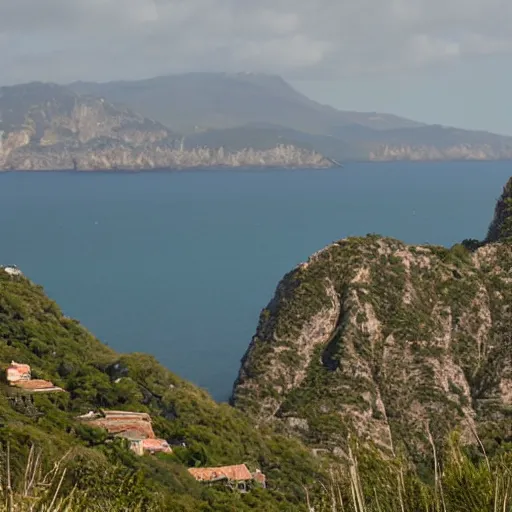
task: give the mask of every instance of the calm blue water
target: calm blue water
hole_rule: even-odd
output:
[[[208,389],[217,399],[227,399],[240,361],[255,329],[260,311],[270,299],[281,276],[309,255],[337,238],[375,232],[399,238],[411,243],[432,243],[450,245],[465,238],[482,238],[493,213],[495,200],[512,172],[512,162],[491,163],[409,164],[351,164],[339,171],[220,171],[124,174],[102,173],[0,173],[0,263],[17,263],[29,277],[44,287],[69,315],[76,317],[106,343],[120,351],[142,351],[152,353],[170,369]]]

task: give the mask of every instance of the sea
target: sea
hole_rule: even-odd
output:
[[[408,243],[450,246],[466,238],[484,238],[496,201],[512,172],[512,162],[401,163],[348,163],[342,168],[326,170],[224,170],[136,172],[0,172],[0,264],[15,264],[61,306],[65,314],[77,318],[101,340],[120,352],[148,352],[177,374],[207,389],[220,402],[228,399],[244,353],[256,328],[260,311],[266,306],[282,276],[317,250],[340,238],[375,233],[398,238]]]

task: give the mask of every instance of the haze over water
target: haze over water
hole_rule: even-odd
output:
[[[34,282],[41,284],[66,314],[77,318],[103,341],[121,352],[141,351],[151,353],[175,373],[207,388],[219,400],[227,399],[241,359],[255,331],[260,310],[268,303],[280,278],[309,255],[333,241],[351,235],[377,233],[401,239],[409,243],[431,243],[449,246],[465,238],[483,238],[493,213],[495,202],[512,171],[512,162],[453,163],[408,163],[350,164],[338,170],[211,171],[120,173],[0,173],[0,263],[17,264]]]

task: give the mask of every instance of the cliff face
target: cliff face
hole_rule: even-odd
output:
[[[512,349],[510,304],[512,300],[512,246],[493,235],[493,242],[470,252],[461,244],[449,249],[431,246],[408,246],[396,240],[374,236],[339,241],[322,250],[287,275],[278,286],[275,296],[261,315],[257,331],[244,358],[232,399],[237,407],[255,415],[261,423],[271,422],[299,435],[310,444],[342,453],[350,432],[373,442],[385,452],[395,452],[398,445],[414,456],[429,449],[430,438],[440,440],[457,427],[465,440],[471,440],[475,431],[484,437],[490,433],[505,438],[510,435],[510,412],[512,408]],[[512,180],[506,187],[505,194],[512,189]]]
[[[219,149],[191,148],[186,150],[181,148],[181,139],[161,124],[143,117],[125,108],[114,106],[102,99],[77,95],[64,87],[50,84],[35,83],[0,89],[0,169],[26,170],[97,169],[117,169],[182,168],[204,166],[243,166],[330,167],[332,163],[313,151],[288,145],[257,151],[251,149],[229,152]]]
[[[92,144],[74,148],[70,148],[63,145],[44,148],[25,146],[12,153],[3,168],[13,170],[65,170],[74,169],[86,171],[119,169],[126,170],[169,169],[182,169],[200,167],[247,167],[328,168],[334,165],[320,154],[291,146],[280,146],[267,150],[258,151],[250,149],[229,153],[219,150],[204,148],[181,150],[174,148],[172,143],[135,146],[121,142],[109,140],[97,140]]]
[[[512,235],[512,178],[504,187],[503,192],[496,205],[494,216],[493,220],[489,227],[487,238],[487,242],[508,241]]]

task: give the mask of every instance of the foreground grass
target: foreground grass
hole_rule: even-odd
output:
[[[18,479],[14,479],[11,469],[11,461],[10,446],[8,443],[5,450],[1,452],[4,465],[0,482],[3,499],[0,505],[0,512],[74,512],[83,511],[114,512],[129,511],[138,512],[158,510],[154,506],[136,498],[132,504],[124,505],[117,502],[116,498],[106,498],[94,488],[87,491],[78,488],[76,484],[70,488],[66,488],[66,477],[69,469],[68,462],[70,451],[50,465],[43,458],[41,451],[32,446],[24,466],[24,471]],[[129,495],[136,483],[131,477],[117,480],[118,492],[122,494],[124,490]],[[50,469],[43,469],[49,466]]]
[[[433,463],[430,474],[420,478],[416,470],[399,459],[383,461],[367,450],[360,450],[357,455],[350,448],[347,463],[332,468],[331,472],[330,485],[324,489],[324,498],[321,511],[341,512],[512,512],[512,451],[505,447],[492,458],[487,457],[482,444],[478,450],[464,448],[460,443],[457,435],[452,435],[443,454],[439,457],[433,445]],[[310,510],[318,510],[311,505]]]
[[[476,456],[471,456],[459,443],[457,437],[453,435],[440,461],[435,453],[433,477],[429,480],[420,479],[416,471],[398,459],[385,461],[366,449],[350,449],[346,462],[331,465],[329,481],[323,484],[321,493],[304,487],[305,507],[312,512],[512,512],[512,451],[504,450],[490,459],[482,452]],[[2,495],[0,512],[77,512],[81,511],[124,512],[149,512],[163,510],[179,510],[179,504],[174,508],[172,503],[164,506],[139,500],[135,492],[132,502],[123,503],[114,498],[109,498],[106,489],[95,487],[85,489],[76,482],[70,487],[65,484],[68,470],[67,455],[49,465],[50,469],[44,470],[48,465],[41,452],[32,447],[24,464],[24,471],[17,479],[13,479],[8,446],[2,453],[3,465],[0,482]],[[137,485],[136,478],[118,478],[115,483],[121,493],[131,494]],[[225,508],[236,512],[236,505]]]

